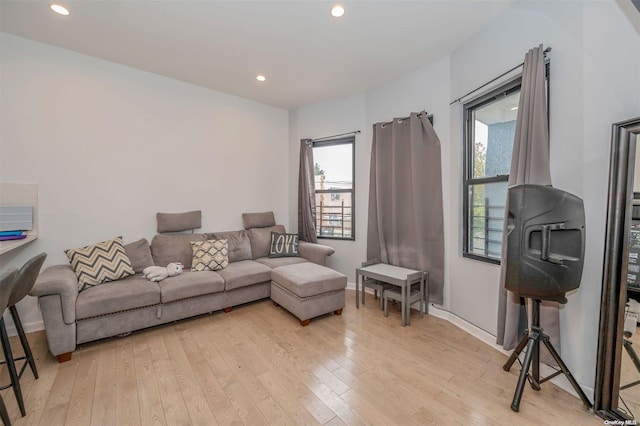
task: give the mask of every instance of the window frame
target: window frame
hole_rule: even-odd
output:
[[[463,104],[463,174],[462,178],[463,200],[463,234],[462,257],[497,265],[501,265],[501,260],[484,255],[480,255],[469,251],[470,246],[469,235],[470,230],[469,191],[472,185],[490,184],[500,182],[508,182],[510,174],[478,178],[473,176],[473,159],[475,143],[473,139],[474,126],[471,125],[472,117],[475,110],[498,100],[505,96],[521,90],[522,80],[522,73],[496,88]],[[545,68],[547,112],[547,120],[550,125],[550,62],[545,61]]]
[[[319,234],[320,228],[317,227],[316,232],[316,238],[320,239],[350,241],[355,241],[356,234],[355,219],[355,189],[356,185],[355,158],[355,135],[350,136],[318,141],[312,141],[312,149],[317,148],[351,144],[352,160],[352,185],[351,189],[327,189],[323,190],[315,189],[314,200],[315,200],[318,194],[347,193],[351,194],[351,237],[340,237],[321,235]],[[313,219],[317,222],[317,215],[320,213],[316,207],[315,218]],[[314,168],[315,166],[315,158],[314,160]]]

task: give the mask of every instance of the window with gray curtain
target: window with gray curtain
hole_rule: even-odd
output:
[[[500,264],[504,214],[519,99],[522,79],[519,77],[491,91],[464,104],[463,109],[464,161],[463,174],[463,210],[463,256],[491,263]],[[546,67],[547,84],[550,69]]]
[[[355,135],[343,138],[313,142],[313,148],[316,210],[316,233],[318,238],[354,240],[355,236],[354,211],[355,193]]]

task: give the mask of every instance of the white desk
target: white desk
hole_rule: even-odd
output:
[[[35,241],[38,237],[38,228],[39,224],[38,217],[38,184],[30,184],[10,183],[0,182],[0,205],[7,206],[33,206],[33,229],[27,232],[27,237],[20,240],[14,240],[0,241],[0,255],[7,253],[31,242]]]
[[[356,269],[356,306],[358,309],[361,296],[363,306],[365,302],[365,290],[363,285],[361,295],[360,288],[361,277],[366,277],[391,284],[400,287],[402,296],[402,313],[403,325],[406,325],[406,318],[408,317],[410,307],[408,302],[411,285],[426,280],[422,283],[425,284],[426,304],[428,311],[429,289],[429,285],[428,272],[415,270],[381,263],[365,266]]]

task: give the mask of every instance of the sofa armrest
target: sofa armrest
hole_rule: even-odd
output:
[[[334,249],[328,246],[312,243],[304,241],[299,241],[299,250],[300,256],[314,263],[325,266],[327,257],[333,254],[335,251]]]
[[[32,296],[42,297],[47,296],[58,295],[60,299],[60,303],[62,310],[62,317],[66,324],[70,324],[75,323],[76,317],[76,301],[78,294],[78,281],[77,277],[72,269],[69,265],[56,265],[45,269],[39,276],[35,284],[29,294]]]

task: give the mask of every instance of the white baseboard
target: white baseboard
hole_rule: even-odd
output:
[[[507,357],[511,355],[511,351],[506,351],[500,346],[496,344],[496,337],[467,321],[452,313],[430,303],[428,309],[429,314],[447,321],[468,333]],[[579,399],[579,397],[565,376],[562,374],[550,380],[554,384]],[[557,371],[544,364],[540,364],[540,373],[543,378]],[[580,385],[587,396],[591,395],[593,399],[594,390],[593,387],[580,384]],[[355,283],[348,283],[347,288],[355,291]],[[364,290],[369,293],[374,292],[368,288]],[[514,391],[516,384],[514,381]]]
[[[27,333],[44,330],[44,324],[42,320],[38,320],[40,321],[35,321],[27,323],[22,324],[25,331]],[[5,323],[8,336],[17,336],[17,331],[12,321],[7,321],[5,317]]]

